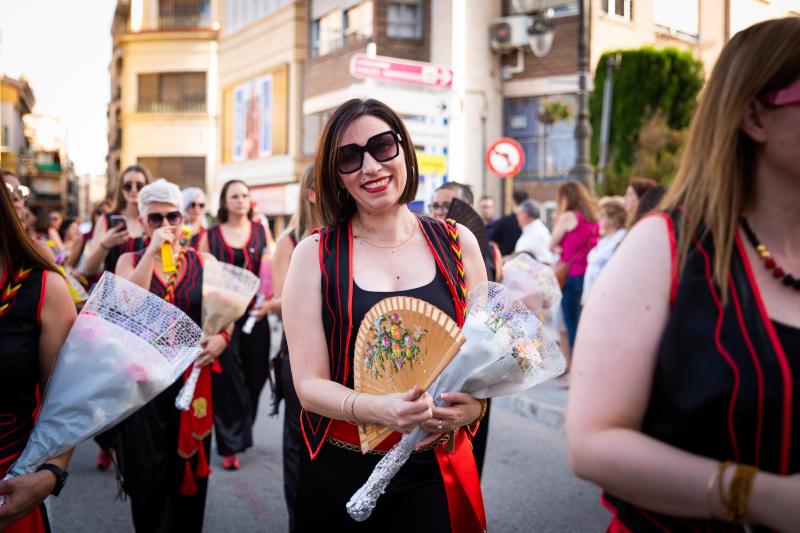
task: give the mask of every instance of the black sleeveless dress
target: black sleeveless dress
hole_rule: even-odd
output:
[[[27,268],[18,268],[13,271],[6,271],[0,279],[0,357],[0,479],[24,450],[34,425],[36,411],[39,403],[38,388],[40,375],[39,346],[41,311],[45,296],[47,279],[51,272]],[[11,530],[21,526],[21,531],[49,531],[43,504],[36,510],[10,526]]]
[[[218,453],[223,456],[234,455],[252,446],[252,428],[256,415],[261,392],[269,376],[270,334],[268,321],[266,317],[256,323],[249,335],[243,334],[241,329],[248,317],[247,313],[236,322],[229,346],[218,359],[223,372],[213,375],[213,390],[215,401],[214,419]],[[208,230],[207,237],[210,251],[217,259],[251,271],[258,277],[263,251],[267,245],[266,232],[261,224],[251,222],[250,236],[243,248],[232,248],[226,242],[219,225]]]
[[[731,263],[728,301],[723,307],[719,290],[711,275],[714,253],[711,238],[693,240],[681,277],[674,276],[671,313],[660,343],[650,400],[642,426],[644,434],[691,453],[721,461],[727,460],[754,466],[764,471],[784,475],[800,473],[800,330],[769,320],[754,278],[750,264],[741,238],[737,236]],[[648,511],[606,493],[603,502],[615,515],[609,530],[644,532],[682,531],[733,531],[742,529],[728,523],[671,517]],[[670,230],[673,244],[676,220],[661,213]]]
[[[300,474],[296,505],[296,532],[333,531],[428,532],[446,532],[451,530],[444,483],[438,462],[433,450],[413,454],[390,483],[369,519],[364,522],[356,522],[346,513],[345,504],[369,477],[382,455],[372,454],[363,455],[358,451],[342,448],[328,437],[328,441],[320,450],[312,462],[308,453],[300,453]],[[381,300],[394,296],[407,296],[424,300],[436,306],[455,320],[456,314],[452,297],[444,277],[437,269],[434,280],[424,286],[410,290],[391,292],[375,292],[363,290],[354,283],[352,303],[353,331],[357,332],[364,315]],[[351,366],[356,335],[352,335],[348,350]],[[352,373],[345,384],[353,388]]]
[[[122,476],[123,489],[130,496],[133,520],[136,531],[142,533],[201,532],[202,528],[208,482],[208,478],[196,478],[197,493],[192,496],[181,495],[180,488],[184,475],[185,461],[177,453],[181,412],[175,406],[175,400],[183,384],[182,378],[178,378],[172,385],[116,427],[114,439],[119,470]],[[190,249],[186,253],[186,267],[175,285],[173,304],[184,312],[197,324],[201,325],[202,291],[202,263],[199,254]],[[163,299],[166,292],[165,282],[154,272],[149,291]],[[206,458],[210,450],[210,434],[203,442]],[[134,265],[140,261],[145,249],[134,254]],[[198,459],[197,454],[190,460],[191,468],[195,470]]]

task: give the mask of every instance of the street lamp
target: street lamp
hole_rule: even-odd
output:
[[[570,177],[582,182],[593,194],[594,186],[593,169],[589,161],[589,144],[592,133],[591,125],[589,120],[587,82],[588,74],[588,45],[587,41],[588,17],[587,0],[577,0],[579,9],[578,16],[579,20],[578,33],[578,70],[579,74],[578,103],[578,110],[575,130],[576,152],[576,164],[570,171]]]

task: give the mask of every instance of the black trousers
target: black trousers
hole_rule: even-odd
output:
[[[198,490],[194,496],[181,495],[179,490],[183,480],[185,461],[177,453],[180,413],[173,404],[183,382],[180,378],[170,387],[115,428],[114,438],[119,470],[123,479],[123,488],[130,498],[134,527],[137,533],[198,533],[202,531],[208,479],[195,477]],[[198,457],[196,453],[189,461],[192,472],[196,471]],[[208,458],[210,449],[210,436],[202,442]]]
[[[212,383],[214,403],[214,421],[217,449],[220,455],[225,456],[239,453],[253,445],[252,431],[261,392],[269,376],[269,358],[270,344],[269,327],[267,318],[257,321],[250,335],[243,334],[241,328],[247,317],[245,316],[237,322],[229,345],[220,356],[219,360],[222,372],[212,374]]]
[[[289,532],[295,532],[295,516],[296,500],[298,491],[301,448],[304,444],[300,427],[300,420],[301,406],[294,387],[288,352],[282,349],[277,355],[275,361],[276,378],[284,404],[283,437],[283,478],[284,492],[289,518]]]
[[[303,447],[300,456],[300,471],[295,520],[296,531],[300,533],[325,531],[358,532],[439,533],[451,531],[445,489],[438,462],[432,450],[414,454],[393,479],[379,500],[370,518],[363,522],[355,522],[346,512],[345,505],[352,495],[368,478],[381,456],[372,454],[364,455],[357,451],[346,450],[326,441],[315,460],[311,462],[308,450]]]

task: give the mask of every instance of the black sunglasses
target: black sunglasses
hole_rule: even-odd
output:
[[[369,138],[364,146],[356,144],[350,144],[339,147],[337,157],[337,170],[343,174],[349,174],[357,171],[362,168],[363,164],[364,153],[368,152],[372,158],[381,163],[391,160],[399,155],[399,142],[402,140],[400,134],[393,131],[385,131]]]
[[[28,198],[30,194],[30,190],[27,186],[21,185],[15,186],[9,183],[5,183],[7,189],[12,196],[16,196],[20,199],[24,200]]]
[[[145,184],[140,182],[134,181],[123,182],[122,188],[127,192],[131,192],[135,186],[137,192],[141,190],[145,185]]]
[[[160,228],[164,223],[165,218],[169,226],[178,226],[183,220],[183,216],[181,212],[177,211],[172,211],[165,215],[160,213],[150,213],[147,217],[147,222],[150,227],[154,229]]]
[[[191,202],[189,206],[191,208],[205,208],[205,203],[195,202]]]

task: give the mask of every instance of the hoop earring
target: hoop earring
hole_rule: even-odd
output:
[[[346,201],[350,199],[350,197],[349,193],[346,188],[342,187],[342,188],[338,189],[337,194],[338,199],[341,204],[344,205]],[[344,200],[342,197],[342,192],[344,192]]]

